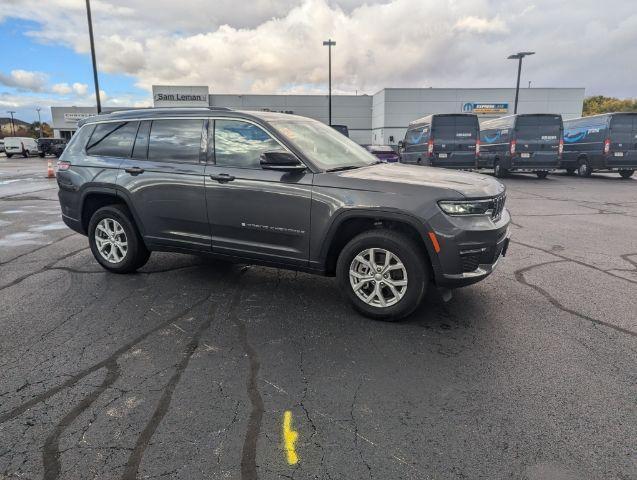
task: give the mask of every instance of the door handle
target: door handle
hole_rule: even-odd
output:
[[[125,169],[125,172],[130,174],[134,176],[138,175],[144,172],[144,169],[143,169],[139,167],[131,167]]]
[[[229,182],[235,180],[235,177],[231,175],[227,174],[212,174],[211,173],[210,178],[219,182],[220,183],[224,183]]]

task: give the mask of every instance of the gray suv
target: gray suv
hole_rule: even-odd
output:
[[[88,236],[93,255],[104,268],[115,273],[131,273],[145,264],[152,250],[204,254],[224,259],[336,276],[342,291],[357,310],[374,319],[395,320],[414,312],[431,284],[448,289],[472,284],[488,276],[508,247],[510,215],[504,207],[506,189],[498,180],[478,174],[381,162],[363,148],[330,127],[310,119],[287,114],[237,111],[219,108],[133,110],[97,116],[84,121],[62,155],[57,178],[63,219],[71,229]]]

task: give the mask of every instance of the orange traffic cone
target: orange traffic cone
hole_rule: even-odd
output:
[[[48,161],[47,170],[47,178],[55,178],[55,174],[53,166],[53,162],[50,160]]]

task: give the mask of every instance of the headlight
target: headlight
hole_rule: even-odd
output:
[[[476,201],[439,201],[438,203],[440,207],[446,214],[451,215],[491,215],[493,212],[493,200],[478,200]]]

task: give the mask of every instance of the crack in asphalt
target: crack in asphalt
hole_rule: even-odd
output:
[[[116,361],[120,356],[145,339],[152,334],[163,328],[187,314],[208,300],[208,295],[179,313],[168,318],[151,329],[138,336],[115,351],[107,358],[84,369],[72,376],[66,381],[61,384],[51,388],[27,401],[0,415],[0,424],[12,420],[36,405],[48,399],[63,390],[74,385],[87,376],[103,368],[108,368],[112,361]],[[90,404],[85,407],[88,408]]]
[[[77,418],[81,414],[92,405],[103,392],[119,378],[121,371],[116,358],[110,357],[105,365],[107,373],[101,384],[88,395],[81,400],[73,409],[66,414],[47,437],[44,444],[43,449],[44,480],[56,480],[59,478],[61,469],[60,460],[59,441],[66,428],[72,424]]]
[[[573,261],[569,259],[563,259],[539,263],[516,270],[514,273],[516,280],[521,284],[529,287],[536,291],[546,298],[551,304],[560,310],[597,325],[602,325],[631,336],[637,336],[637,333],[606,321],[600,320],[572,309],[564,305],[546,290],[541,287],[530,282],[523,275],[533,269],[548,265]],[[557,256],[561,255],[551,254]]]
[[[241,480],[255,480],[258,478],[256,460],[256,452],[258,440],[261,428],[264,405],[258,386],[258,376],[260,365],[257,352],[250,343],[248,337],[246,324],[237,314],[237,308],[240,302],[242,290],[238,289],[233,296],[230,307],[231,311],[231,318],[233,323],[237,324],[239,339],[248,358],[249,374],[246,383],[247,393],[252,406],[244,439],[241,458]]]
[[[122,480],[135,480],[138,474],[141,461],[150,441],[169,409],[175,389],[179,383],[182,375],[188,366],[192,356],[199,347],[202,334],[211,326],[213,320],[215,319],[217,306],[213,305],[205,320],[200,325],[191,337],[182,354],[182,358],[175,366],[175,371],[167,383],[159,400],[151,418],[138,437],[135,446],[128,459],[122,476]],[[212,297],[212,293],[208,298],[208,300]]]
[[[611,272],[613,271],[606,270],[591,264],[560,254],[552,250],[545,249],[537,246],[524,243],[517,240],[511,240],[511,244],[512,243],[520,245],[536,250],[541,251],[545,253],[579,265],[587,267],[606,274],[622,280],[627,281],[634,284],[637,284],[637,280],[635,280],[618,275]],[[628,260],[629,264],[633,261]],[[623,255],[622,256],[623,259],[626,260]],[[627,255],[634,255],[632,254],[624,254]]]
[[[43,249],[60,242],[70,237],[79,234],[71,233],[49,243],[41,246],[30,251],[21,254],[8,260],[0,262],[0,266],[5,265],[25,256],[29,255]]]
[[[0,286],[0,291],[2,291],[13,286],[14,286],[31,277],[45,272],[53,269],[54,266],[61,261],[71,257],[83,251],[88,249],[90,247],[85,247],[73,251],[64,255],[45,265],[39,269],[35,271],[21,276],[4,285]]]

